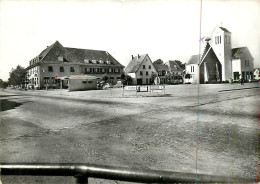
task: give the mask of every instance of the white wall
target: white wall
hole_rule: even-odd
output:
[[[150,84],[150,80],[152,72],[155,72],[153,73],[157,74],[157,72],[153,65],[151,60],[148,55],[146,55],[139,68],[136,73],[136,79],[142,79],[142,84],[147,84],[146,82],[148,79],[148,84]],[[140,76],[140,72],[141,70],[143,74],[141,75]],[[148,75],[146,75],[146,71],[148,71]],[[144,70],[143,65],[145,65],[145,69]],[[151,66],[151,69],[149,69],[149,66]]]
[[[198,83],[198,78],[199,80],[198,76],[199,72],[198,70],[199,70],[198,64],[188,64],[186,65],[185,66],[186,74],[190,74],[191,76],[190,80],[185,80],[192,83]],[[193,70],[194,67],[194,72]]]
[[[211,45],[222,66],[222,81],[228,80],[232,76],[231,67],[231,59],[232,53],[231,44],[232,42],[231,33],[227,32],[225,32],[218,27],[213,33],[211,39]],[[228,38],[226,41],[225,37],[229,37]],[[215,38],[217,38],[222,38],[219,40]],[[220,41],[221,39],[221,43]]]

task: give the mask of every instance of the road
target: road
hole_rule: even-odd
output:
[[[255,179],[257,156],[257,135],[259,104],[259,91],[258,84],[246,84],[242,86],[236,84],[216,85],[190,85],[166,86],[166,95],[142,96],[120,96],[121,89],[101,91],[72,93],[64,92],[63,96],[56,92],[38,92],[2,90],[0,94],[1,105],[0,120],[0,162],[37,163],[90,163],[117,166],[196,173],[196,163],[198,173],[206,174],[250,177]],[[46,178],[35,177],[34,179],[25,177],[15,177],[21,183],[60,183],[60,179],[50,177]],[[3,183],[14,183],[14,177],[1,177]],[[69,178],[61,183],[75,181]]]

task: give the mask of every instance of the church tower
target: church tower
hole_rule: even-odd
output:
[[[222,81],[224,81],[228,80],[233,77],[232,76],[231,57],[232,57],[231,40],[231,32],[227,30],[228,29],[221,27],[219,27],[213,32],[212,37],[212,41],[211,45],[216,55],[221,63],[222,67]]]

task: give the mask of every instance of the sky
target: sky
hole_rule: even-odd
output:
[[[254,64],[255,68],[260,67],[259,49],[260,41],[260,0],[254,0],[149,0],[47,0],[0,0],[0,79],[7,80],[9,76],[9,72],[18,65],[25,67],[29,66],[29,60],[38,55],[43,49],[52,44],[57,40],[65,47],[81,48],[107,51],[116,59],[125,66],[130,62],[131,55],[144,54],[149,54],[152,61],[161,59],[165,62],[169,60],[179,60],[185,64],[191,55],[198,54],[204,47],[203,43],[199,41],[201,37],[210,37],[214,30],[219,26],[227,28],[232,34],[232,48],[247,46],[254,58]]]

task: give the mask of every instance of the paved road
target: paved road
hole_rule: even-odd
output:
[[[235,85],[200,85],[199,91],[195,85],[166,86],[166,96],[144,97],[125,96],[115,95],[121,93],[121,89],[114,90],[112,96],[109,90],[97,93],[103,93],[102,98],[87,92],[76,92],[72,95],[65,91],[62,96],[57,97],[58,92],[33,92],[1,91],[0,134],[0,162],[68,163],[90,163],[138,168],[144,168],[196,173],[196,151],[198,155],[197,166],[198,173],[218,175],[242,176],[255,178],[257,155],[256,151],[259,104],[259,89],[257,84],[247,84],[243,86]],[[29,179],[25,177],[19,177],[20,182],[42,183],[55,182],[55,178],[41,178]],[[2,177],[3,182],[10,183],[14,182],[13,177]],[[65,179],[69,184],[71,179]]]

